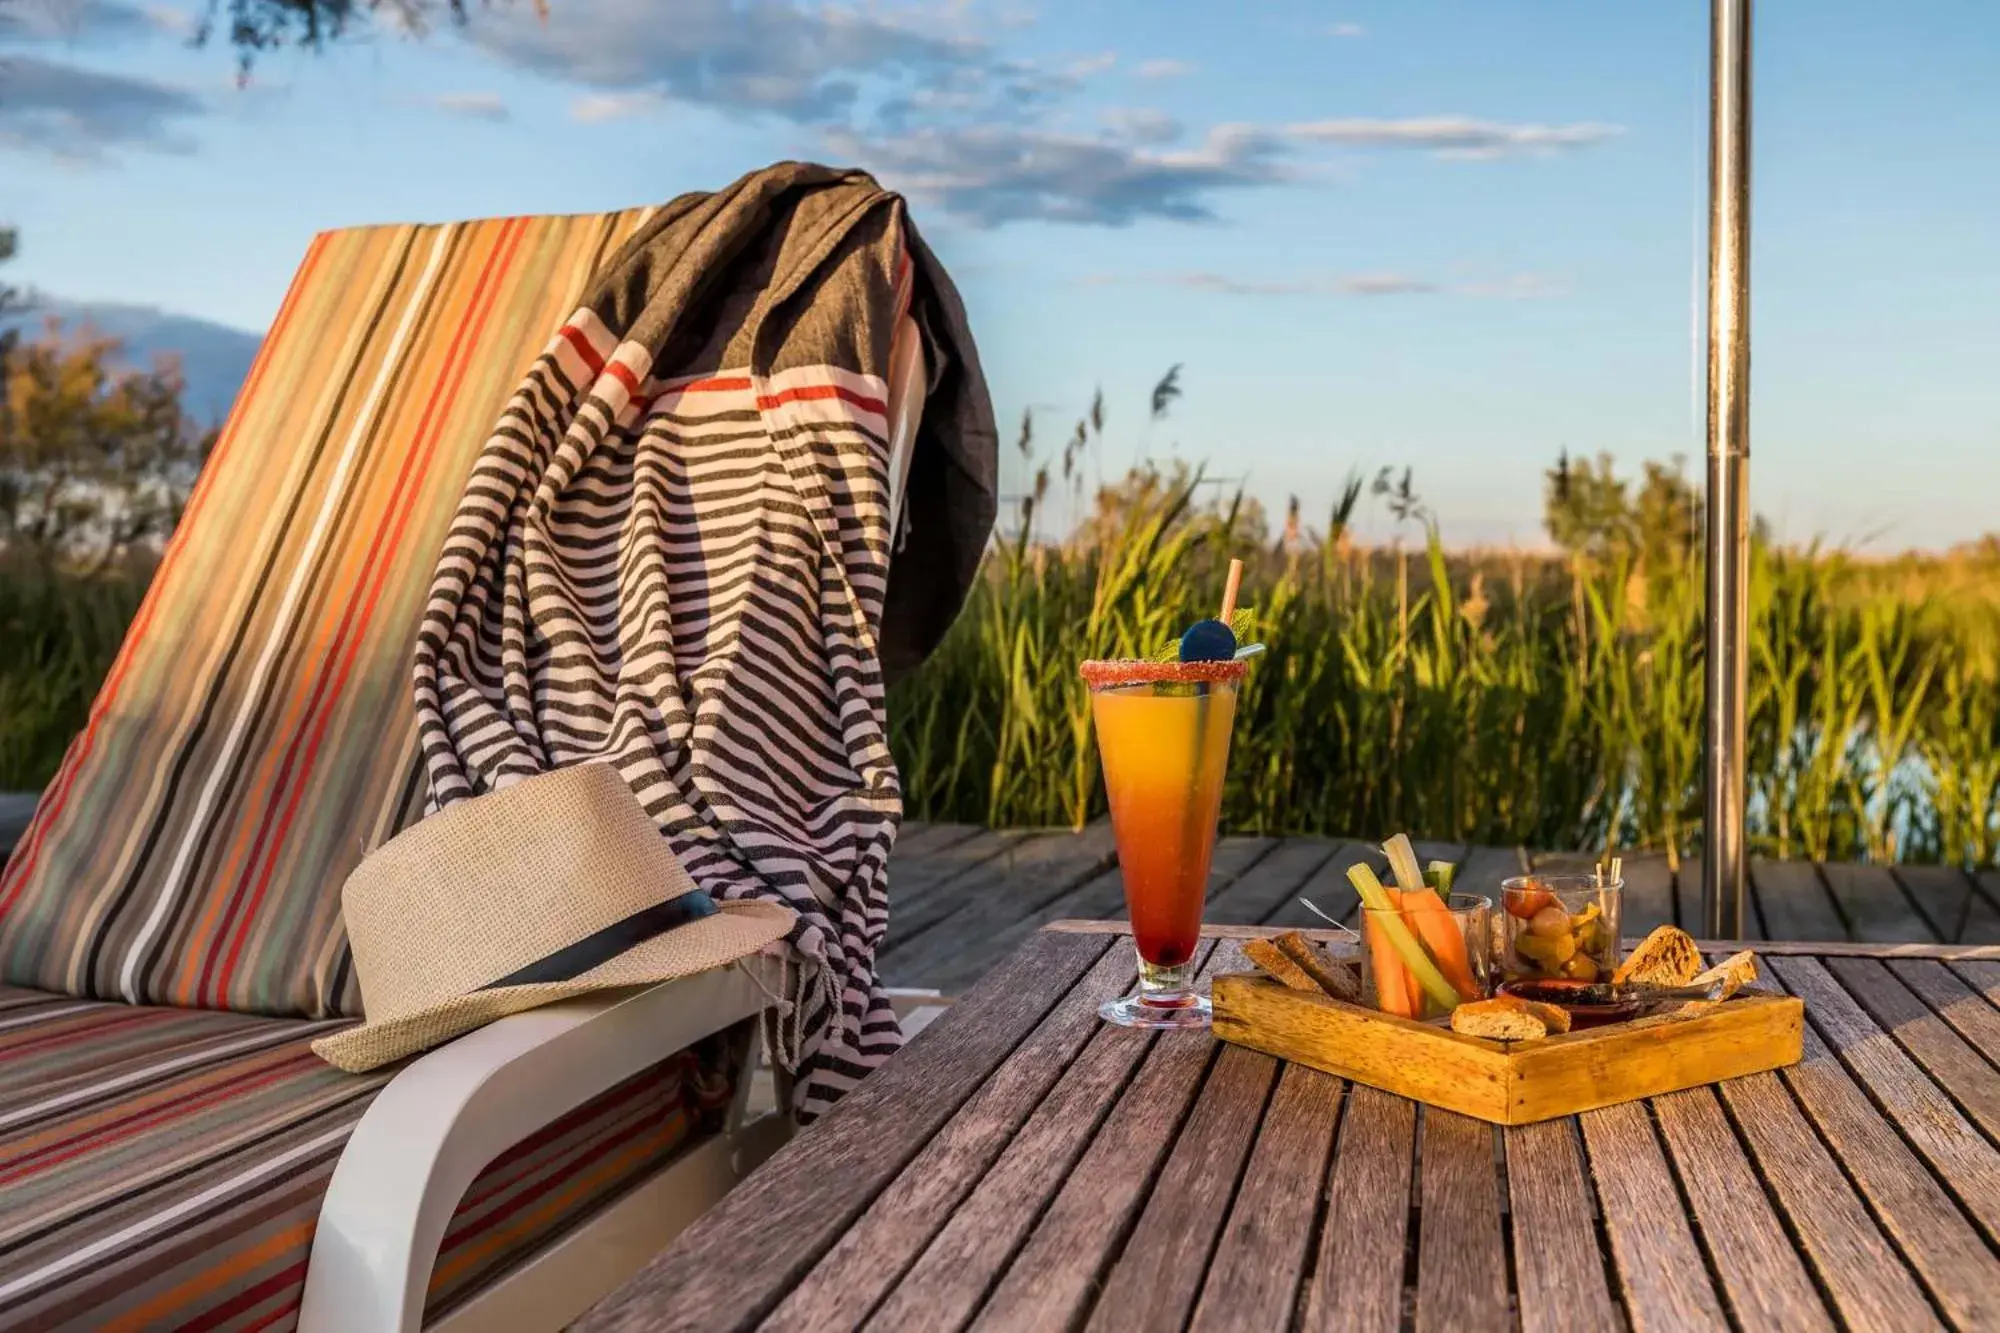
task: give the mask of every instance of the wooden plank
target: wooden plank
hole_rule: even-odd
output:
[[[1686,1206],[1675,1185],[1643,1104],[1629,1103],[1586,1113],[1580,1118],[1604,1222],[1623,1289],[1628,1320],[1636,1333],[1652,1330],[1727,1329],[1722,1309],[1688,1222]]]
[[[1593,1222],[1593,1200],[1585,1173],[1574,1120],[1568,1118],[1504,1129],[1514,1263],[1519,1291],[1518,1307],[1522,1333],[1565,1333],[1580,1329],[1611,1329],[1618,1325]]]
[[[1890,866],[1848,862],[1827,862],[1819,868],[1849,929],[1849,939],[1892,942],[1902,941],[1925,942],[1940,940],[1944,936],[1932,927]]]
[[[899,829],[891,860],[892,875],[901,863],[930,857],[964,843],[985,831],[978,825],[949,823],[915,823],[906,821]]]
[[[1417,1107],[1414,1103],[1368,1087],[1350,1087],[1329,1183],[1326,1224],[1322,1227],[1313,1271],[1306,1290],[1301,1328],[1309,1333],[1339,1330],[1360,1333],[1395,1333],[1402,1325],[1406,1239],[1410,1220]]]
[[[1948,1093],[1961,1111],[1991,1137],[2000,1141],[2000,1072],[1910,989],[1904,986],[1881,962],[1870,959],[1832,959],[1825,965],[1882,1029],[1890,1033],[1934,1081]]]
[[[1260,923],[1283,905],[1291,904],[1343,845],[1323,839],[1291,838],[1284,841],[1252,869],[1210,896],[1204,915],[1205,922],[1248,924]]]
[[[1454,884],[1455,891],[1482,895],[1491,898],[1496,911],[1501,905],[1501,884],[1506,879],[1520,876],[1526,872],[1528,859],[1518,847],[1475,846],[1470,848],[1459,865]]]
[[[1953,963],[1993,961],[2000,962],[2000,944],[1877,944],[1843,941],[1821,942],[1789,941],[1764,941],[1755,945],[1759,956],[1810,956],[1823,957],[1854,956],[1884,958],[1919,958],[1945,960]],[[1043,929],[1060,933],[1113,934],[1127,930],[1124,922],[1096,920],[1060,920]],[[1269,927],[1213,924],[1203,926],[1204,936],[1217,939],[1243,939],[1270,935]],[[1310,938],[1330,943],[1351,942],[1351,934],[1313,927],[1299,927]],[[1744,946],[1739,942],[1697,939],[1697,946],[1706,952],[1731,953]],[[1637,945],[1638,939],[1628,936],[1628,944]]]
[[[1190,1328],[1196,1333],[1282,1333],[1290,1328],[1309,1253],[1345,1084],[1335,1078],[1298,1066],[1286,1066],[1281,1073],[1232,1208],[1217,1245]]]
[[[1122,875],[1115,866],[1091,877],[1088,881],[1042,907],[1023,910],[1019,916],[977,934],[975,926],[950,923],[948,935],[932,932],[939,943],[930,947],[920,940],[914,951],[896,956],[898,976],[908,975],[946,994],[958,993],[976,982],[993,961],[1018,945],[1020,941],[1055,920],[1078,915],[1100,916],[1123,925],[1128,920]],[[1222,838],[1212,857],[1209,892],[1214,893],[1261,862],[1279,843],[1275,838]],[[1007,906],[1026,907],[1017,899],[996,899],[987,921],[994,921]]]
[[[1942,865],[1897,865],[1892,871],[1936,938],[1949,942],[1962,942],[1970,919],[1970,909],[1980,900],[1975,880],[1959,867]]]
[[[1807,1000],[1813,1024],[1961,1202],[1991,1241],[2000,1242],[2000,1152],[1980,1136],[1936,1085],[1918,1069],[1907,1054],[1884,1033],[1817,958],[1785,958],[1771,962],[1789,990]]]
[[[1895,1246],[1884,1234],[1775,1072],[1728,1081],[1718,1086],[1752,1156],[1763,1184],[1770,1190],[1843,1322],[1858,1329],[1908,1330],[1912,1333],[1942,1326]]]
[[[891,904],[891,933],[879,961],[883,974],[896,978],[895,984],[922,984],[901,978],[922,976],[926,962],[938,959],[1073,889],[1107,868],[1116,856],[1109,824],[1097,822],[1078,834],[1052,833],[1022,838],[999,856],[984,861],[900,909]]]
[[[1040,1218],[978,1315],[978,1328],[1032,1333],[1071,1326],[1087,1312],[1104,1269],[1145,1200],[1154,1175],[1172,1147],[1218,1044],[1204,1032],[1161,1032],[1145,1060]],[[1206,973],[1248,965],[1237,947],[1216,947],[1204,969]]]
[[[1760,929],[1750,937],[1777,940],[1808,941],[1844,940],[1849,934],[1819,873],[1811,863],[1772,861],[1754,857],[1749,866],[1755,913]],[[1750,929],[1750,913],[1746,912],[1746,930]]]
[[[1926,960],[1895,960],[1888,964],[1892,972],[1916,993],[1953,1028],[1991,1061],[2000,1064],[2000,1007],[1988,1002],[1943,964]]]
[[[1971,988],[1984,994],[1991,1003],[2000,1006],[2000,961],[1981,961],[1969,959],[1953,960],[1951,967]]]
[[[1655,1098],[1653,1109],[1734,1317],[1743,1327],[1793,1330],[1832,1329],[1835,1325],[1733,1131],[1712,1088],[1702,1087]]]
[[[1279,1067],[1268,1055],[1227,1046],[1219,1052],[1199,1098],[1125,1246],[1108,1275],[1086,1328],[1098,1333],[1184,1327],[1205,1278],[1208,1261],[1234,1195]]]
[[[888,886],[890,908],[889,941],[894,941],[912,928],[908,923],[916,919],[923,903],[977,868],[1008,855],[1016,845],[1032,837],[1009,831],[985,830],[956,845],[906,859],[891,858]]]
[[[1137,979],[1134,955],[1113,947],[1087,973],[852,1224],[780,1304],[763,1326],[768,1330],[853,1326],[865,1317],[950,1218],[952,1210],[981,1178],[1063,1071],[1102,1025],[1098,1005],[1129,991]]]
[[[1961,1328],[1985,1328],[2000,1322],[2000,1264],[1977,1230],[1859,1086],[1811,1023],[1807,1025],[1803,1062],[1782,1072],[1782,1079],[1910,1263],[1948,1320]],[[1770,976],[1769,984],[1784,985],[1782,976]]]
[[[1965,929],[1960,937],[1966,944],[2000,944],[2000,871],[1980,871],[1974,878],[1979,891],[1970,906]]]
[[[1050,935],[1036,937],[990,973],[983,983],[818,1121],[754,1172],[628,1284],[575,1323],[581,1333],[752,1328],[770,1310],[1064,995],[1103,955],[1111,941],[1102,937]]]
[[[1495,1132],[1492,1125],[1428,1106],[1423,1113],[1420,1189],[1421,1202],[1415,1324],[1418,1330],[1507,1332],[1512,1327],[1495,1155]]]
[[[983,1178],[869,1321],[872,1330],[906,1330],[917,1333],[960,1328],[968,1321],[1022,1243],[1043,1207],[1058,1191],[1152,1044],[1152,1032],[1104,1024]]]
[[[977,830],[972,837],[951,845],[903,856],[892,850],[891,865],[891,897],[913,897],[984,862],[1007,853],[1014,845],[1035,835],[1008,830]]]
[[[1348,869],[1355,864],[1368,864],[1380,874],[1386,871],[1386,861],[1377,847],[1350,840],[1339,845],[1296,890],[1278,899],[1260,919],[1264,925],[1288,928],[1313,929],[1324,928],[1327,923],[1297,900],[1305,897],[1337,920],[1347,922],[1354,920],[1358,906],[1358,896],[1346,877]]]

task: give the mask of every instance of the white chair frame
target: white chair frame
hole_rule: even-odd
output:
[[[503,1019],[420,1058],[394,1077],[365,1113],[336,1166],[321,1212],[309,1262],[299,1326],[303,1333],[414,1333],[423,1328],[425,1295],[445,1228],[472,1181],[497,1155],[633,1074],[709,1035],[761,1014],[777,981],[776,967],[762,958],[639,991],[563,1002]],[[455,1306],[430,1327],[438,1333],[560,1328],[625,1280],[789,1136],[790,1118],[781,1111],[747,1122],[746,1105],[753,1072],[746,1061],[724,1133],[694,1141],[645,1182]]]

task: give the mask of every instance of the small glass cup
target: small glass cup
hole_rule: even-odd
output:
[[[1483,998],[1491,991],[1492,899],[1472,894],[1452,893],[1443,900],[1443,909],[1361,909],[1364,1003],[1383,1012],[1421,1021],[1446,1015],[1450,1008],[1432,988],[1441,984],[1462,1002]],[[1409,951],[1413,949],[1432,971],[1431,985],[1425,985],[1411,965]]]
[[[1504,933],[1501,966],[1506,981],[1566,979],[1590,982],[1609,979],[1620,959],[1621,879],[1590,874],[1529,875],[1508,879],[1502,884],[1501,917]]]

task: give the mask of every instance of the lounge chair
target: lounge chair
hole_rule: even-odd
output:
[[[510,1017],[380,1075],[344,1075],[309,1054],[307,1043],[360,1013],[339,919],[339,886],[363,852],[421,815],[424,800],[409,693],[409,652],[435,559],[472,460],[524,370],[576,304],[593,269],[646,215],[639,212],[352,229],[314,240],[92,711],[0,879],[0,1329],[207,1327],[334,1331],[558,1328],[618,1284],[783,1139],[788,1119],[747,1117],[747,1064],[772,978],[734,969]],[[915,337],[901,336],[887,415],[910,432],[924,381]]]

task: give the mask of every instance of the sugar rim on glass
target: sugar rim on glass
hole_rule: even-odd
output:
[[[1155,662],[1138,660],[1093,660],[1080,663],[1079,674],[1090,687],[1099,688],[1146,684],[1165,684],[1214,683],[1243,680],[1250,665],[1245,660]]]

